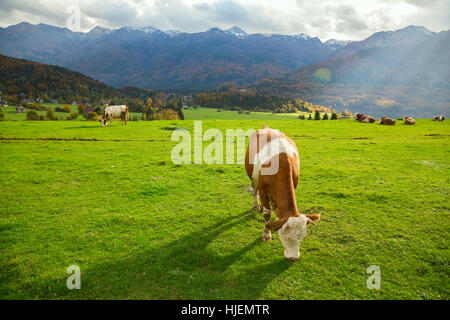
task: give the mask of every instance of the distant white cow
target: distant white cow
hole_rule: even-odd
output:
[[[99,120],[102,124],[102,126],[106,126],[109,119],[110,125],[112,125],[112,119],[115,118],[121,118],[122,120],[122,124],[126,125],[129,118],[128,107],[125,105],[117,105],[113,106],[109,106],[105,108],[101,119]]]

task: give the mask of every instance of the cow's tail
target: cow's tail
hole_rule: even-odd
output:
[[[126,112],[127,122],[130,121],[129,110],[128,109],[128,105],[126,108]]]

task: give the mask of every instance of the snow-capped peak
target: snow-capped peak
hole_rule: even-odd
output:
[[[126,26],[118,30],[122,30],[130,32],[133,31],[138,31],[143,32],[149,34],[151,34],[157,32],[161,32],[160,30],[151,26],[141,27],[134,27]]]
[[[166,30],[168,31],[163,32],[167,35],[171,37],[177,36],[178,35],[183,33],[177,30]]]
[[[89,33],[98,34],[107,34],[111,33],[111,30],[110,29],[99,26],[96,26],[96,27],[90,30]]]
[[[276,33],[272,34],[263,33],[262,35],[265,37],[274,37],[282,39],[301,40],[307,40],[314,39],[314,37],[309,36],[309,35],[302,33],[291,35],[280,34]]]
[[[299,34],[293,35],[294,38],[299,39],[308,40],[313,38],[303,33],[301,33]]]
[[[245,31],[240,28],[236,26],[234,26],[228,29],[224,30],[225,33],[233,35],[237,37],[238,38],[242,39],[247,37],[248,35]]]
[[[177,30],[171,30],[163,31],[154,27],[150,26],[145,26],[147,27],[124,27],[118,30],[133,31],[138,31],[143,32],[150,35],[153,34],[164,34],[170,37],[173,37],[183,33]]]
[[[330,39],[326,41],[325,44],[330,44],[345,45],[352,41],[350,40],[342,40],[334,39]]]
[[[334,39],[330,39],[326,41],[325,40],[324,44],[334,51],[335,51],[344,47],[348,44],[354,41],[349,40],[342,40]]]
[[[146,26],[148,27],[141,28],[140,30],[146,33],[150,34],[160,31],[160,30],[151,26]]]

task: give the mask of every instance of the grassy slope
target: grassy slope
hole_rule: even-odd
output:
[[[339,121],[279,121],[203,120],[203,130],[214,127],[224,132],[226,128],[260,128],[265,124],[283,131],[297,142],[301,158],[300,182],[296,192],[300,210],[322,211],[322,218],[318,227],[310,229],[300,248],[301,256],[298,262],[284,260],[278,234],[270,244],[260,240],[263,223],[263,216],[250,210],[252,199],[247,190],[249,180],[242,165],[173,165],[170,159],[171,132],[160,128],[179,125],[192,130],[194,121],[131,122],[126,128],[118,124],[104,128],[93,122],[0,122],[0,136],[28,138],[40,137],[163,140],[159,141],[0,141],[0,182],[2,193],[0,200],[0,298],[121,298],[204,299],[211,298],[314,299],[325,298],[348,299],[449,299],[449,219],[448,190],[450,174],[450,122],[439,123],[418,119],[417,125],[388,127],[345,120]],[[72,264],[80,265],[82,274],[82,290],[66,290],[66,268]],[[366,289],[366,268],[370,265],[380,265],[382,279],[380,292]]]

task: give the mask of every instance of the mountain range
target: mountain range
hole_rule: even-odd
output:
[[[409,114],[413,116],[426,117],[439,113],[450,113],[450,31],[435,33],[421,27],[410,27],[394,32],[379,32],[363,41],[353,42],[340,49],[329,59],[283,75],[260,80],[254,87],[265,93],[296,97],[297,96],[314,103],[331,106],[339,110],[346,109],[354,111],[371,113],[376,116],[385,115],[395,117],[402,114]]]
[[[248,86],[265,93],[296,97],[316,103],[342,109],[394,116],[399,113],[410,112],[410,116],[428,116],[435,113],[449,113],[449,55],[449,31],[435,32],[419,26],[409,26],[399,30],[378,32],[361,41],[346,41],[331,39],[323,43],[319,38],[306,35],[249,34],[237,26],[227,29],[212,28],[204,32],[188,33],[173,30],[163,31],[153,27],[108,29],[99,26],[85,33],[43,24],[34,25],[25,22],[5,28],[0,28],[0,53],[10,56],[60,66],[77,71],[116,87],[135,86],[154,89],[211,90],[225,84]]]
[[[293,35],[263,34],[249,34],[237,27],[224,30],[212,28],[204,32],[194,33],[185,33],[177,31],[164,31],[151,27],[139,28],[125,27],[113,30],[97,27],[86,33],[69,31],[69,29],[40,24],[21,23],[0,29],[0,53],[13,57],[62,66],[82,73],[116,87],[131,85],[155,89],[172,88],[199,89],[212,89],[224,83],[247,84],[263,78],[282,74],[328,58],[333,52],[333,48],[323,43],[316,37],[310,37],[304,34]]]

